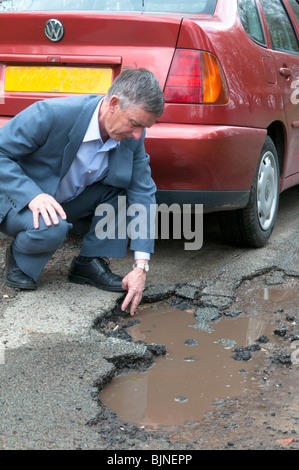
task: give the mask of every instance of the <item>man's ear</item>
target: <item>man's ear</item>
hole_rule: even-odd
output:
[[[119,96],[114,95],[110,98],[109,103],[109,110],[112,114],[120,105],[120,101],[118,97]]]

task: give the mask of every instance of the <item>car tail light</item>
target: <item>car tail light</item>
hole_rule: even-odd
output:
[[[225,104],[228,100],[228,93],[226,83],[221,69],[216,57],[210,53],[193,50],[176,50],[165,87],[165,101],[168,103],[184,103],[203,104],[207,103],[220,104]]]

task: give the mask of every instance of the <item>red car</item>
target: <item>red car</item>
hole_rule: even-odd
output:
[[[275,222],[280,192],[299,183],[299,0],[200,0],[194,1],[158,0],[1,0],[0,6],[0,125],[36,100],[73,93],[105,93],[112,80],[126,67],[146,67],[156,74],[165,92],[165,112],[155,125],[147,131],[146,147],[151,157],[152,174],[158,188],[157,203],[204,204],[204,211],[220,211],[219,217],[223,233],[228,237],[256,247],[263,246],[270,237]]]

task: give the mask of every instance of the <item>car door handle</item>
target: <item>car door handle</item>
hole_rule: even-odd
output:
[[[286,77],[290,77],[292,74],[292,72],[290,68],[286,67],[281,67],[279,71],[282,76]]]

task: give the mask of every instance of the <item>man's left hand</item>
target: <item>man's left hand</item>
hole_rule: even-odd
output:
[[[121,307],[123,311],[124,311],[131,301],[130,311],[130,315],[134,315],[135,311],[141,300],[145,284],[146,274],[144,270],[140,268],[135,268],[130,272],[123,278],[122,285],[124,289],[128,290],[128,292],[123,303]]]

